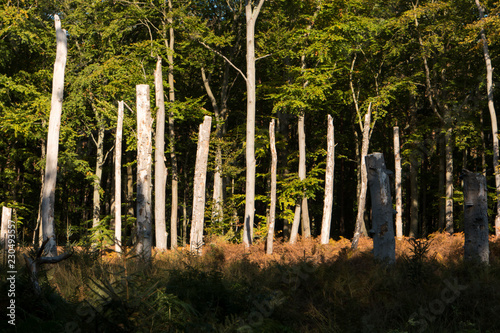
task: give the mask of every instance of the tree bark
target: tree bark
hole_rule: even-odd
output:
[[[56,32],[57,46],[52,88],[52,95],[47,144],[47,155],[43,188],[42,207],[42,229],[43,241],[48,240],[46,247],[49,257],[57,256],[54,220],[55,192],[57,173],[58,147],[59,143],[59,134],[64,88],[64,76],[67,54],[67,44],[66,31],[61,28],[61,22],[58,15],[54,15]]]
[[[333,202],[334,188],[334,173],[335,161],[334,157],[335,150],[334,131],[333,118],[328,114],[327,146],[327,157],[325,175],[325,193],[323,213],[321,235],[321,244],[329,244],[332,215]]]
[[[179,180],[178,173],[178,165],[175,147],[175,123],[172,105],[175,101],[174,76],[174,41],[175,37],[174,33],[172,16],[170,15],[167,19],[170,26],[169,31],[169,40],[165,39],[165,43],[168,49],[167,60],[169,64],[168,78],[170,109],[168,121],[169,131],[169,146],[172,169],[171,192],[171,212],[170,223],[171,245],[172,248],[177,248],[177,243],[178,207],[178,184]],[[168,0],[169,11],[172,12],[172,1]]]
[[[410,154],[410,225],[409,238],[417,238],[419,235],[419,198],[418,183],[419,161],[415,151]]]
[[[247,96],[247,109],[246,132],[246,182],[245,205],[245,211],[243,233],[243,243],[245,247],[249,247],[252,243],[253,239],[253,230],[255,210],[255,176],[256,172],[255,149],[255,112],[256,96],[255,73],[255,24],[261,8],[265,0],[260,0],[256,6],[252,9],[252,1],[246,0],[245,10],[246,18],[246,44],[247,48],[246,57],[247,72],[246,76]]]
[[[100,224],[100,210],[101,212],[100,197],[101,181],[102,177],[104,160],[104,140],[105,128],[103,122],[102,116],[95,110],[96,117],[98,122],[98,135],[96,145],[97,149],[96,160],[96,165],[95,178],[93,184],[93,224],[92,224],[94,240],[92,241],[94,247],[98,239],[94,237],[99,235],[96,229]]]
[[[161,58],[158,58],[155,73],[155,91],[157,111],[156,118],[155,147],[155,226],[156,248],[163,250],[167,250],[167,239],[165,215],[165,195],[167,174],[165,164],[164,142],[165,128],[165,111],[164,94],[162,70],[162,63]]]
[[[12,208],[10,208],[3,206],[2,209],[1,227],[0,234],[0,249],[3,249],[6,253],[8,250],[8,243],[9,225],[12,218]]]
[[[464,260],[489,264],[489,235],[487,209],[487,190],[486,177],[478,173],[473,173],[467,170],[463,170],[461,177],[463,181],[464,195],[464,231],[465,235],[464,250]]]
[[[136,86],[137,94],[137,251],[138,256],[145,261],[149,261],[151,257],[152,237],[151,214],[151,180],[152,148],[152,123],[150,107],[149,85],[144,84]]]
[[[372,213],[374,256],[380,260],[391,264],[395,262],[395,243],[393,223],[394,223],[394,211],[392,205],[390,183],[388,175],[393,173],[386,169],[383,153],[374,153],[366,156],[366,166],[368,174],[368,181],[370,189],[372,208]]]
[[[445,219],[446,223],[446,232],[451,234],[454,232],[453,221],[453,142],[452,129],[450,126],[447,130],[445,140],[446,174],[445,178],[446,182],[445,193],[446,191]]]
[[[201,255],[203,243],[203,229],[204,223],[205,201],[206,177],[209,148],[211,121],[211,117],[205,115],[203,123],[199,127],[199,133],[197,154],[196,158],[193,194],[193,206],[191,230],[190,245],[190,250],[194,253]]]
[[[202,80],[203,80],[205,89],[210,100],[214,111],[216,126],[216,130],[215,134],[216,138],[216,146],[215,165],[214,176],[213,193],[212,216],[212,222],[217,228],[221,227],[223,220],[223,190],[222,167],[222,150],[221,146],[222,132],[222,122],[221,113],[214,95],[212,91],[207,77],[204,68],[201,68]]]
[[[271,161],[271,181],[270,204],[269,219],[268,226],[267,245],[266,254],[273,254],[273,244],[274,238],[275,220],[276,202],[277,174],[277,153],[275,141],[275,120],[273,119],[269,126],[270,139]]]
[[[401,164],[400,141],[400,137],[399,128],[397,125],[394,129],[394,143],[395,165],[395,185],[396,207],[396,224],[395,222],[396,230],[396,236],[399,240],[403,235],[403,230],[402,217],[403,213],[402,196],[402,171]]]
[[[299,152],[299,168],[298,172],[299,180],[304,181],[306,178],[306,146],[305,127],[305,123],[304,114],[300,114],[298,118],[298,130]],[[308,207],[308,201],[305,192],[305,187],[304,189],[304,193],[302,197],[301,206],[302,228],[304,238],[311,238],[310,223]]]
[[[438,148],[440,153],[439,156],[439,169],[438,192],[439,199],[438,206],[439,211],[438,216],[438,228],[441,232],[445,230],[446,222],[445,215],[446,217],[446,203],[445,180],[446,168],[445,145],[445,136],[440,133],[439,136],[439,143]]]
[[[496,112],[494,104],[494,94],[493,73],[493,69],[489,52],[488,42],[486,37],[486,33],[483,26],[480,33],[483,46],[483,52],[486,66],[487,76],[486,74],[487,84],[488,107],[491,120],[493,147],[493,163],[495,179],[495,184],[497,201],[495,221],[495,233],[496,237],[500,237],[500,180],[499,157],[499,150],[498,127]],[[478,0],[474,0],[479,11],[480,18],[484,20],[484,9]]]
[[[122,147],[123,124],[124,114],[124,102],[119,100],[118,105],[118,109],[117,122],[115,144],[115,203],[114,201],[115,208],[114,212],[115,216],[115,252],[121,252],[122,245],[121,228],[122,230],[121,209],[121,169]]]
[[[368,152],[370,136],[371,112],[371,102],[366,113],[363,128],[362,146],[360,159],[361,175],[361,184],[360,191],[358,199],[358,210],[357,214],[355,231],[351,247],[356,250],[360,236],[366,234],[366,228],[364,220],[365,207],[366,203],[367,183],[367,172],[366,168],[365,157]]]

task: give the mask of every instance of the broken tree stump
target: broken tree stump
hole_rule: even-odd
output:
[[[389,177],[392,172],[386,169],[383,153],[373,153],[366,156],[365,160],[372,205],[372,227],[374,250],[374,257],[391,264],[395,262],[395,248],[394,219],[394,210],[392,206],[392,202]]]
[[[487,208],[487,192],[486,177],[479,173],[474,173],[464,169],[460,177],[463,181],[464,205],[464,232],[465,236],[464,247],[464,260],[472,261],[489,264],[489,237]]]
[[[53,264],[57,263],[70,257],[74,253],[66,253],[53,257],[42,257],[45,248],[50,239],[50,238],[45,239],[41,246],[38,250],[36,254],[35,258],[31,258],[24,254],[23,254],[28,270],[31,274],[30,275],[30,279],[34,290],[36,295],[39,296],[41,293],[41,289],[38,278],[38,274],[41,266],[48,263]]]

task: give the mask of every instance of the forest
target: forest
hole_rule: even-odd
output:
[[[500,262],[500,185],[498,132],[495,106],[500,93],[495,87],[500,50],[500,2],[490,0],[58,0],[0,0],[0,206],[11,208],[18,249],[17,263],[32,269],[35,263],[52,263],[59,252],[61,261],[42,270],[34,290],[43,307],[30,304],[28,295],[18,301],[17,317],[26,321],[17,331],[42,332],[248,332],[495,332]],[[463,180],[470,172],[485,177],[484,215],[489,243],[489,265],[472,266],[462,262],[467,201]],[[395,269],[373,259],[376,211],[366,165],[372,153],[381,153],[388,178]],[[60,95],[60,118],[55,139],[50,137],[57,91]],[[62,39],[66,46],[59,91],[55,83]],[[32,290],[35,278],[20,274],[17,290]],[[145,248],[150,250],[143,264],[135,259]],[[149,115],[142,120],[141,103],[147,101]],[[207,144],[202,168],[198,170],[202,145]],[[2,274],[2,298],[10,286]],[[47,246],[48,257],[41,257],[40,246]]]

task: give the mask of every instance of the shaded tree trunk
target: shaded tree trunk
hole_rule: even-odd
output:
[[[161,58],[158,58],[155,73],[155,91],[157,111],[156,118],[155,145],[155,226],[156,248],[163,250],[167,249],[167,239],[165,215],[165,195],[167,174],[164,161],[165,159],[164,146],[165,124],[165,114],[164,91],[163,86],[162,65]]]
[[[419,161],[415,151],[410,154],[410,225],[409,238],[417,238],[419,235],[419,198],[418,183]]]
[[[274,237],[275,221],[276,199],[277,166],[277,154],[275,140],[275,120],[273,119],[269,126],[270,140],[271,160],[271,181],[270,204],[269,219],[268,226],[267,245],[266,254],[273,254],[273,245]]]
[[[489,235],[487,209],[487,190],[486,177],[478,173],[473,173],[464,169],[461,178],[463,179],[464,199],[464,231],[465,235],[464,250],[464,260],[489,264]]]
[[[196,158],[193,194],[193,206],[191,230],[190,245],[190,249],[193,253],[202,254],[205,204],[206,177],[210,137],[211,117],[205,116],[202,124],[200,124],[199,129],[198,146]]]
[[[374,153],[366,156],[366,165],[370,190],[372,206],[372,212],[374,256],[379,260],[391,263],[395,263],[395,242],[393,225],[394,221],[393,217],[394,213],[391,196],[390,183],[388,175],[393,173],[386,169],[383,153]]]
[[[118,107],[118,111],[116,132],[115,145],[115,208],[114,212],[115,216],[115,252],[121,252],[122,244],[122,237],[121,231],[122,227],[121,212],[121,168],[122,146],[123,123],[124,113],[124,102],[119,100]]]
[[[152,243],[151,199],[151,187],[152,141],[151,132],[152,134],[152,123],[150,107],[149,85],[144,84],[136,86],[137,92],[137,232],[137,246],[136,250],[139,257],[144,260],[149,261],[151,257]]]
[[[60,124],[62,109],[64,86],[64,73],[66,64],[67,52],[67,44],[66,31],[61,28],[61,23],[58,15],[54,15],[56,32],[57,46],[52,88],[52,95],[47,144],[47,155],[43,188],[42,205],[42,229],[43,241],[47,240],[46,247],[49,257],[57,256],[57,252],[54,221],[55,192],[57,173],[57,167]]]
[[[402,172],[401,163],[400,142],[400,138],[399,127],[395,126],[393,130],[394,130],[394,143],[395,165],[395,185],[396,207],[396,220],[395,224],[396,228],[396,234],[397,238],[402,238],[403,234],[403,229],[402,218],[403,214],[402,195]]]
[[[331,116],[332,115],[328,115],[327,144],[327,157],[325,175],[325,194],[323,211],[321,235],[321,244],[329,244],[332,215],[333,204],[334,186],[334,172],[335,162],[334,155],[335,151],[334,130],[333,120]]]

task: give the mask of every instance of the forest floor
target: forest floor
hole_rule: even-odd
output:
[[[194,255],[186,248],[154,253],[151,263],[142,263],[131,251],[122,255],[109,251],[96,252],[85,248],[76,249],[72,257],[55,265],[47,265],[40,276],[43,295],[34,296],[27,271],[19,266],[16,284],[18,324],[13,328],[0,321],[0,331],[11,332],[275,332],[456,332],[464,333],[500,332],[500,241],[490,238],[490,265],[477,265],[463,262],[464,235],[460,233],[452,235],[438,233],[421,240],[400,239],[396,242],[397,262],[390,266],[376,261],[371,253],[372,240],[361,237],[357,251],[350,250],[351,241],[342,238],[322,246],[317,239],[300,240],[294,245],[276,240],[273,255],[266,255],[264,243],[258,242],[248,249],[240,244],[228,244],[222,237],[207,238],[203,256]],[[2,270],[0,285],[0,306],[4,308],[9,285]]]

